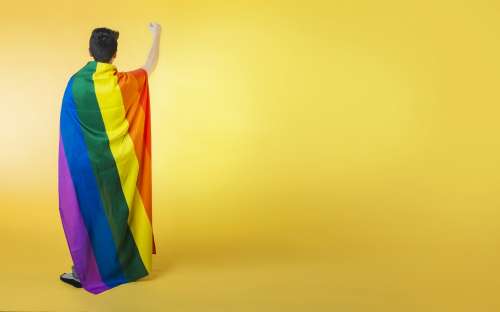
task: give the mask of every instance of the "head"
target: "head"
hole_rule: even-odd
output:
[[[112,63],[116,56],[117,47],[118,45],[117,40],[119,36],[119,32],[103,27],[93,29],[89,42],[89,50],[90,54],[96,62]]]

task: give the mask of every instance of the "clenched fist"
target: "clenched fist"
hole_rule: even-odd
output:
[[[161,25],[155,22],[150,22],[148,26],[149,29],[153,36],[159,35],[161,32]]]

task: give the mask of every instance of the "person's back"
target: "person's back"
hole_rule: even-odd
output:
[[[118,32],[105,28],[97,28],[92,33],[89,46],[89,51],[94,60],[90,61],[70,78],[65,91],[61,108],[59,156],[59,208],[63,226],[74,265],[71,273],[63,273],[59,279],[76,287],[82,287],[95,294],[124,283],[134,281],[151,273],[151,255],[156,253],[152,228],[151,171],[151,136],[148,77],[156,66],[159,47],[160,28],[158,24],[150,24],[154,41],[147,60],[143,67],[127,72],[119,72],[112,63],[116,56]]]

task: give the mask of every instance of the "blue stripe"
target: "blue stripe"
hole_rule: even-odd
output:
[[[91,241],[99,271],[104,282],[107,286],[112,287],[127,282],[124,276],[121,268],[109,223],[105,214],[96,179],[91,164],[77,112],[72,90],[74,77],[72,77],[68,83],[63,98],[60,119],[60,132],[63,139],[64,148],[72,178],[75,186],[76,194],[80,207],[81,213]]]

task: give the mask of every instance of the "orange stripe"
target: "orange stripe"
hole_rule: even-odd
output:
[[[129,135],[133,141],[136,154],[139,164],[139,169],[137,183],[137,187],[142,199],[146,213],[152,225],[152,204],[151,147],[150,119],[149,100],[149,93],[147,88],[143,88],[143,93],[141,94],[136,91],[141,89],[140,83],[134,74],[138,73],[136,70],[131,72],[117,72],[118,83],[120,87],[125,108],[125,114],[130,126],[129,129]],[[153,233],[153,254],[156,254],[156,249]]]

